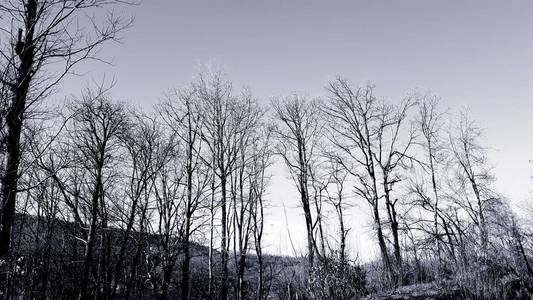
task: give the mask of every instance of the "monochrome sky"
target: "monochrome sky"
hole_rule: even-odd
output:
[[[270,97],[287,95],[293,92],[303,92],[311,96],[323,96],[326,81],[340,74],[357,85],[376,84],[376,95],[395,101],[412,92],[431,93],[442,98],[443,108],[466,109],[485,131],[484,144],[490,147],[490,157],[497,179],[497,188],[518,207],[531,195],[533,168],[533,119],[533,1],[403,1],[221,0],[144,0],[137,6],[117,9],[116,13],[135,16],[134,26],[124,34],[123,43],[103,49],[100,55],[113,59],[113,66],[98,64],[86,66],[87,78],[66,81],[62,93],[79,94],[79,88],[94,80],[99,81],[103,75],[116,78],[117,83],[111,94],[116,98],[147,108],[161,99],[170,88],[188,85],[203,63],[218,65],[237,86],[249,86],[256,96],[267,103]],[[295,248],[304,249],[303,218],[296,206],[298,202],[284,169],[276,166],[270,190],[271,216],[267,223],[269,252],[291,254],[286,228],[288,224]],[[360,251],[361,257],[369,257],[375,250],[370,229],[364,216],[368,206],[362,203],[351,214],[353,229],[350,237],[352,249]]]

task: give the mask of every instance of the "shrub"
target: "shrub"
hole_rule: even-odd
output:
[[[313,299],[350,299],[359,298],[366,294],[365,282],[366,280],[366,272],[359,265],[347,262],[342,262],[336,258],[325,258],[319,262],[316,266],[311,269],[309,281],[309,292]]]

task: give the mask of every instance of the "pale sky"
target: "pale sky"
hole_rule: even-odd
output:
[[[228,0],[144,0],[139,6],[116,10],[135,17],[134,26],[124,34],[123,44],[105,48],[100,54],[114,60],[114,66],[97,65],[86,67],[88,78],[99,80],[103,75],[116,77],[117,83],[112,93],[115,98],[146,107],[156,103],[169,88],[187,85],[198,71],[199,64],[215,61],[237,86],[249,86],[257,97],[266,103],[271,96],[287,95],[295,91],[314,96],[325,95],[323,85],[334,76],[341,75],[358,85],[375,84],[377,95],[396,101],[412,91],[433,93],[441,97],[443,106],[453,109],[468,109],[473,117],[485,131],[485,145],[491,147],[490,156],[498,180],[497,189],[517,204],[530,196],[533,153],[533,84],[533,1],[378,1]],[[283,202],[287,208],[288,223],[296,248],[304,249],[304,221],[285,173],[276,168],[270,191],[272,218],[267,221],[269,252],[286,252],[289,246],[283,213]],[[360,251],[363,258],[375,251],[364,217],[368,207],[364,203],[350,214],[354,228],[350,237],[352,248]],[[62,92],[79,94],[80,81],[66,81]]]

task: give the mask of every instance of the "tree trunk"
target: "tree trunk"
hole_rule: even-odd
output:
[[[244,253],[240,253],[238,265],[238,288],[239,292],[238,299],[243,300],[245,299],[245,295],[244,276],[246,264],[246,254]]]
[[[346,249],[345,251],[346,245],[346,237],[343,212],[342,213],[341,201],[339,201],[338,211],[340,227],[340,253],[339,253],[341,265],[342,266],[344,267],[346,258]]]
[[[224,173],[220,178],[221,180],[222,201],[221,206],[221,223],[222,227],[221,236],[221,266],[222,270],[221,279],[221,295],[220,293],[221,300],[227,300],[228,294],[228,262],[227,239],[227,206],[226,199],[227,201],[226,181],[226,177]]]
[[[190,217],[188,212],[187,216],[185,233],[183,243],[183,247],[184,257],[182,263],[181,273],[182,273],[181,296],[182,300],[189,300],[190,282],[190,242],[189,238],[190,230]]]
[[[399,226],[397,218],[397,213],[395,207],[395,201],[393,202],[391,198],[391,184],[388,179],[389,179],[388,175],[386,172],[385,168],[383,168],[383,185],[385,200],[391,231],[393,238],[393,246],[395,263],[397,272],[395,277],[395,284],[401,285],[403,280],[402,261],[400,245],[399,236]]]
[[[114,282],[111,293],[113,297],[120,282],[120,277],[122,272],[124,259],[125,259],[126,250],[128,247],[128,241],[134,224],[138,199],[136,195],[135,201],[133,201],[125,232],[123,233],[123,237],[122,242],[114,272],[113,277]]]
[[[257,295],[258,295],[257,299],[259,300],[263,300],[264,298],[264,271],[263,260],[261,251],[258,251],[257,255],[258,259],[258,286]]]
[[[214,283],[213,276],[213,259],[214,237],[214,216],[215,212],[214,211],[215,201],[214,197],[215,193],[215,171],[213,168],[213,175],[211,185],[211,190],[210,213],[210,242],[208,262],[208,273],[209,278],[208,289],[208,299],[213,299],[213,287]],[[213,164],[214,167],[214,161]]]
[[[164,265],[163,272],[163,281],[161,289],[161,298],[164,299],[168,299],[168,291],[171,283],[172,275],[174,267],[174,258],[172,258],[171,261],[167,261],[167,263],[165,267]]]
[[[441,258],[441,252],[439,240],[438,225],[438,217],[439,207],[438,209],[439,200],[436,181],[434,164],[432,147],[431,143],[431,139],[428,139],[428,147],[431,177],[432,183],[432,187],[435,199],[434,212],[434,225],[435,245],[439,262],[440,262]]]
[[[308,255],[309,269],[313,268],[314,262],[314,242],[312,223],[312,218],[309,206],[308,204],[303,206],[306,225],[307,233],[307,237]],[[304,195],[302,195],[302,201],[304,201]]]
[[[97,173],[96,181],[91,201],[92,208],[91,213],[91,223],[89,229],[84,256],[83,267],[83,273],[81,283],[81,287],[80,291],[79,298],[83,300],[88,299],[89,270],[90,270],[92,262],[92,255],[93,251],[94,241],[96,234],[98,215],[99,207],[100,193],[102,189],[102,178],[103,158],[99,162]],[[103,157],[102,153],[100,157]]]
[[[125,299],[128,300],[130,297],[133,283],[140,260],[142,252],[143,239],[145,238],[145,225],[144,227],[146,217],[146,213],[148,206],[147,202],[143,208],[140,220],[139,237],[139,242],[137,243],[137,247],[135,255],[133,259],[132,264],[130,278],[128,281],[125,293]]]
[[[377,236],[381,254],[385,270],[389,280],[392,280],[391,275],[391,267],[390,260],[388,252],[383,233],[380,218],[378,205],[377,207],[377,200],[373,206],[374,220],[374,221],[376,228]]]
[[[6,123],[7,131],[5,140],[6,146],[6,159],[5,172],[1,180],[2,184],[2,198],[0,236],[0,259],[5,259],[9,256],[10,248],[12,226],[15,213],[18,182],[18,172],[20,161],[20,139],[22,130],[27,97],[31,81],[35,56],[34,39],[34,27],[37,11],[37,0],[28,0],[25,13],[26,35],[23,43],[20,30],[18,44],[23,45],[19,52],[16,48],[16,51],[20,59],[16,81],[12,87],[13,94],[12,102],[6,116]]]
[[[403,269],[400,244],[399,239],[399,228],[398,230],[399,225],[397,219],[396,212],[394,206],[391,206],[392,219],[391,222],[391,230],[393,235],[394,253],[399,276],[397,279],[397,283],[401,285],[403,281]]]
[[[91,266],[92,258],[92,253],[93,249],[94,239],[96,235],[97,214],[95,211],[95,207],[97,211],[97,204],[93,203],[94,207],[92,213],[92,219],[89,230],[86,245],[84,256],[83,267],[83,272],[81,284],[80,297],[83,300],[88,299],[88,291],[89,271]]]
[[[299,151],[298,149],[300,172],[299,177],[300,193],[302,206],[304,211],[304,215],[306,224],[308,250],[309,272],[314,264],[314,251],[315,247],[313,231],[313,222],[312,218],[309,198],[309,194],[307,185],[308,181],[307,169],[308,169],[304,142],[298,137],[298,143]]]

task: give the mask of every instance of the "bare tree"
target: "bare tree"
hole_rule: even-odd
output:
[[[348,172],[357,179],[358,185],[354,186],[357,194],[364,199],[371,205],[377,237],[383,263],[386,271],[390,277],[391,269],[391,263],[383,231],[379,205],[380,196],[378,188],[378,182],[376,166],[374,159],[374,139],[377,134],[377,129],[371,126],[380,119],[380,112],[378,100],[374,96],[372,87],[353,90],[346,80],[339,79],[330,83],[327,89],[329,91],[331,100],[330,105],[325,108],[327,114],[331,119],[331,133],[329,137],[333,145],[341,151],[346,158],[338,160]],[[357,170],[362,166],[363,172]]]
[[[172,279],[172,275],[180,250],[181,230],[181,226],[183,219],[182,211],[186,197],[184,190],[186,184],[184,159],[183,154],[183,144],[172,134],[167,136],[169,147],[168,158],[163,166],[155,177],[156,181],[154,190],[155,194],[155,206],[156,212],[155,219],[150,224],[153,233],[157,238],[153,247],[159,251],[148,251],[146,254],[146,259],[148,263],[148,275],[151,285],[152,290],[157,294],[161,295],[163,299],[167,298]]]
[[[377,148],[373,154],[374,158],[381,170],[382,183],[387,213],[393,237],[394,254],[398,272],[399,272],[398,282],[400,285],[403,278],[401,248],[399,234],[399,226],[400,222],[398,213],[397,204],[399,199],[392,196],[393,187],[402,180],[402,175],[400,171],[408,159],[412,158],[409,152],[415,138],[415,134],[412,127],[405,129],[405,125],[408,121],[407,116],[408,111],[413,105],[413,101],[409,98],[398,106],[386,105],[382,106],[382,112],[378,126],[377,143]],[[401,131],[406,130],[406,132]]]
[[[162,130],[157,121],[152,118],[134,112],[132,118],[132,125],[121,138],[128,155],[127,159],[124,163],[124,167],[129,170],[129,176],[126,178],[129,184],[126,184],[126,202],[123,208],[119,212],[125,220],[124,221],[123,235],[115,265],[113,276],[112,296],[114,296],[121,281],[121,276],[125,267],[126,251],[131,245],[132,233],[140,233],[135,230],[136,219],[141,218],[138,222],[143,223],[146,216],[147,202],[153,192],[155,181],[155,177],[159,171],[167,161],[168,149],[168,144],[161,141],[164,137]],[[132,263],[132,267],[136,268],[138,262]]]
[[[211,175],[209,168],[206,168],[202,161],[202,148],[203,142],[201,138],[202,127],[204,121],[201,114],[200,105],[196,93],[193,89],[175,91],[159,106],[160,114],[176,138],[180,140],[180,144],[182,144],[185,157],[185,199],[183,207],[183,219],[180,232],[180,238],[181,246],[184,256],[181,267],[182,278],[181,287],[181,299],[188,299],[190,291],[190,240],[198,225],[195,221],[203,217],[197,213],[203,208],[207,197],[206,192],[211,183],[210,179]]]
[[[312,214],[312,199],[309,191],[312,179],[311,174],[318,155],[318,145],[320,141],[322,132],[322,126],[320,122],[321,114],[320,116],[319,104],[317,100],[309,100],[304,97],[296,95],[282,99],[273,101],[274,117],[278,122],[278,126],[274,127],[273,133],[277,140],[275,153],[281,157],[287,167],[300,195],[300,200],[304,214],[307,233],[307,245],[309,268],[313,268],[316,244],[313,229],[314,220]]]
[[[485,148],[481,146],[479,141],[482,132],[466,114],[462,113],[454,134],[450,134],[450,138],[449,142],[452,155],[451,163],[454,168],[454,176],[452,183],[453,187],[451,197],[454,199],[455,203],[461,207],[476,226],[478,234],[478,240],[483,254],[487,250],[489,234],[488,219],[489,213],[500,201],[499,195],[493,191],[491,184],[495,181],[488,164],[487,157]]]
[[[250,245],[253,238],[253,218],[258,199],[251,183],[253,167],[253,146],[259,138],[261,122],[265,111],[259,106],[249,91],[245,91],[238,100],[239,104],[236,111],[235,126],[240,127],[235,137],[235,143],[239,150],[235,152],[236,158],[235,169],[230,176],[230,193],[232,198],[233,210],[233,236],[236,267],[236,277],[237,299],[246,299],[246,284],[245,279],[246,261]]]
[[[5,168],[1,178],[2,186],[2,200],[0,238],[0,257],[5,258],[9,252],[12,224],[15,211],[21,153],[20,142],[28,112],[53,90],[66,76],[73,73],[78,64],[86,60],[97,59],[96,52],[107,41],[116,40],[118,34],[132,22],[110,14],[101,24],[89,11],[97,12],[99,8],[108,7],[123,1],[91,0],[64,1],[14,0],[0,3],[0,11],[11,19],[11,28],[5,27],[0,31],[4,38],[0,39],[7,42],[0,51],[0,56],[3,73],[1,85],[9,88],[10,100],[5,112],[4,128],[5,134],[2,141],[6,148]],[[81,22],[88,26],[77,26]],[[51,69],[60,70],[54,73]]]
[[[439,118],[440,117],[437,111],[437,100],[433,98],[423,102],[420,104],[419,113],[420,120],[419,125],[423,136],[425,149],[427,150],[427,157],[429,164],[429,171],[431,179],[431,187],[433,192],[434,200],[433,211],[434,209],[434,220],[435,240],[437,256],[440,257],[439,235],[438,222],[439,196],[436,175],[436,163],[439,147],[439,138],[438,131],[440,126],[441,126]]]
[[[335,211],[339,225],[338,237],[339,245],[338,254],[341,266],[347,263],[346,242],[350,228],[347,227],[345,223],[345,210],[352,205],[348,201],[345,189],[347,184],[348,173],[339,162],[339,158],[335,156],[330,156],[328,159],[328,169],[331,177],[330,181],[330,185],[334,185],[334,189],[332,192],[328,192],[328,201],[333,207]]]
[[[252,157],[250,164],[249,176],[250,192],[250,196],[256,200],[253,203],[254,206],[251,211],[253,222],[253,230],[255,250],[258,260],[258,276],[257,299],[262,300],[268,296],[265,286],[265,267],[263,259],[263,246],[262,242],[264,233],[265,203],[265,192],[268,182],[268,177],[266,171],[272,160],[273,150],[270,144],[271,140],[271,128],[266,128],[261,131],[258,136],[254,139],[251,147]]]
[[[327,190],[331,180],[331,175],[325,169],[321,156],[310,170],[311,194],[311,199],[315,209],[315,219],[312,225],[313,232],[314,232],[315,249],[319,257],[326,257],[326,247],[327,241],[323,221],[327,217],[323,205],[327,197]]]
[[[124,106],[110,101],[102,89],[95,92],[88,91],[82,98],[71,103],[68,108],[68,113],[72,116],[71,120],[67,125],[67,150],[71,154],[69,166],[60,173],[51,167],[52,176],[61,190],[67,204],[72,211],[75,218],[86,233],[79,297],[83,299],[90,297],[90,280],[91,270],[94,270],[94,252],[98,232],[100,236],[100,243],[98,268],[102,273],[95,278],[98,284],[103,279],[104,289],[97,289],[94,293],[106,298],[110,293],[109,279],[106,274],[109,261],[109,239],[108,235],[109,217],[108,205],[106,199],[112,196],[111,186],[119,171],[114,168],[119,159],[121,148],[121,137],[125,132],[128,121]]]
[[[455,259],[454,238],[445,209],[447,204],[443,202],[446,198],[445,190],[443,192],[443,180],[442,176],[445,176],[447,154],[445,150],[443,139],[443,130],[444,124],[443,113],[438,110],[439,99],[433,96],[429,96],[420,101],[417,119],[417,127],[421,137],[419,144],[424,158],[419,161],[422,171],[422,177],[430,177],[429,182],[422,180],[413,183],[410,188],[415,200],[413,204],[433,215],[431,229],[418,228],[431,235],[433,247],[432,248],[440,264],[443,257],[441,253],[443,250],[447,250],[449,256]],[[413,221],[420,224],[420,216],[417,216]]]
[[[393,186],[401,180],[399,172],[408,156],[408,152],[414,140],[414,133],[412,129],[405,130],[408,111],[414,103],[408,98],[398,106],[387,104],[377,99],[373,94],[373,87],[369,86],[365,88],[352,88],[346,80],[339,78],[327,85],[330,101],[323,109],[330,119],[329,138],[333,145],[340,153],[338,161],[356,179],[355,192],[371,205],[375,227],[382,258],[386,272],[391,276],[392,272],[391,263],[386,243],[380,212],[379,199],[384,198],[388,218],[393,238],[394,257],[397,265],[397,270],[401,272],[401,254],[399,236],[399,223],[396,205],[398,201],[392,195]]]
[[[208,155],[202,161],[209,166],[215,175],[220,191],[220,200],[216,206],[220,208],[221,234],[221,286],[220,297],[224,300],[228,298],[228,266],[230,239],[229,230],[232,224],[228,221],[230,212],[229,207],[231,199],[228,189],[230,182],[230,177],[236,167],[238,158],[239,148],[243,134],[249,127],[245,125],[248,121],[240,105],[244,103],[239,101],[239,97],[233,96],[231,83],[223,79],[221,73],[213,73],[209,74],[201,74],[194,84],[194,88],[202,104],[202,112],[205,118],[205,123],[201,138],[206,142]],[[214,211],[215,205],[213,205],[211,213],[214,219]],[[210,297],[213,297],[213,290],[210,290]],[[211,277],[210,286],[212,281]]]

